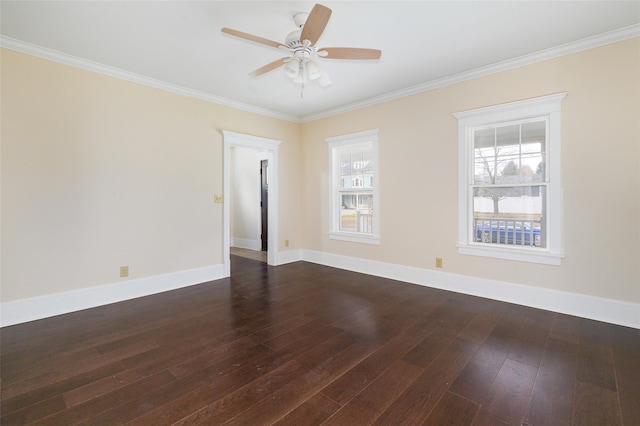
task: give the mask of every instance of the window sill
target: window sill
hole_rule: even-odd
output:
[[[563,256],[560,254],[541,251],[535,249],[517,248],[491,247],[487,246],[459,244],[458,249],[460,254],[488,257],[510,260],[520,261],[551,265],[560,266]]]
[[[342,232],[330,232],[329,237],[330,239],[362,243],[375,245],[379,245],[380,239],[378,236],[372,235],[352,233]]]

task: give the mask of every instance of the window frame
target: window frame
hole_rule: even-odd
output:
[[[330,239],[377,245],[380,241],[379,176],[379,157],[378,153],[379,145],[379,128],[366,131],[333,137],[324,139],[328,145],[329,169],[329,234]],[[373,198],[373,210],[372,233],[351,232],[340,230],[340,185],[341,181],[339,159],[337,153],[338,148],[361,145],[372,143],[373,171],[373,179],[374,185],[371,191]],[[350,188],[348,192],[362,192],[355,188]]]
[[[463,254],[554,265],[560,265],[563,257],[562,244],[562,204],[561,167],[561,103],[568,93],[564,92],[556,94],[459,112],[453,114],[458,122],[458,252]],[[545,171],[547,175],[546,236],[546,248],[510,246],[473,242],[473,196],[474,172],[473,129],[484,126],[498,126],[510,122],[538,118],[546,118],[548,125]]]

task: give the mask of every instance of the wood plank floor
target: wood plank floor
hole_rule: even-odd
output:
[[[230,254],[233,255],[251,259],[256,260],[267,263],[267,251],[259,251],[241,248],[235,247],[230,247]]]
[[[404,424],[503,425],[640,425],[640,330],[633,329],[369,276],[303,262],[276,267],[232,255],[232,278],[2,329],[1,363],[2,385],[0,424],[85,425],[137,424],[144,425],[234,424],[239,425],[391,425]]]

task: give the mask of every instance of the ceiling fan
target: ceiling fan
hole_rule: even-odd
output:
[[[323,32],[330,18],[332,10],[320,4],[316,4],[309,14],[301,12],[294,15],[294,24],[302,30],[295,30],[287,36],[284,43],[281,43],[229,28],[222,28],[221,32],[240,38],[279,49],[287,51],[288,56],[276,60],[250,73],[253,76],[259,76],[283,66],[285,75],[303,86],[309,80],[318,80],[319,85],[323,87],[328,86],[331,82],[327,74],[320,66],[317,60],[319,58],[368,60],[381,58],[381,50],[372,49],[341,47],[333,47],[319,48],[316,44]]]

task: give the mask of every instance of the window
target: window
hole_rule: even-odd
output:
[[[459,252],[466,254],[559,265],[561,258],[561,230],[562,198],[560,180],[560,105],[567,93],[562,93],[528,100],[462,112],[454,114],[459,124]]]
[[[378,181],[378,130],[369,131],[326,139],[329,148],[330,168],[330,228],[329,237],[335,239],[374,244],[379,244],[379,230],[378,188],[373,184]]]

